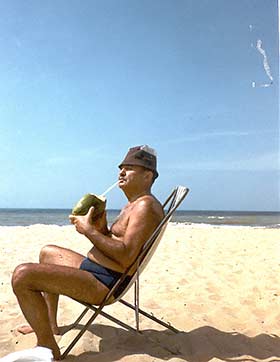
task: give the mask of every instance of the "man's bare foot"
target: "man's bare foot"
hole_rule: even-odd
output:
[[[20,333],[25,335],[28,334],[29,334],[34,332],[33,328],[29,325],[23,325],[18,327],[17,328],[16,330]],[[61,334],[59,329],[56,325],[55,327],[52,327],[52,330],[53,334],[58,335],[60,335]]]
[[[16,329],[19,333],[24,334],[24,335],[29,334],[34,332],[31,326],[27,325],[23,325],[16,328]]]

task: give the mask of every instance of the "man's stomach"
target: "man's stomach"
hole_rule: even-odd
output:
[[[87,256],[89,259],[105,267],[118,272],[123,273],[125,272],[125,269],[119,264],[105,255],[95,247],[94,247],[88,252]]]

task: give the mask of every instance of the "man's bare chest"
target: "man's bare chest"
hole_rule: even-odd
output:
[[[126,230],[128,225],[130,213],[131,213],[132,209],[131,207],[127,206],[122,210],[120,214],[112,225],[111,227],[111,231],[115,236],[119,237],[124,236]]]

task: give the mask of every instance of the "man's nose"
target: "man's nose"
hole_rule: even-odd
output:
[[[121,176],[125,175],[125,169],[123,168],[121,168],[119,172],[120,177]]]

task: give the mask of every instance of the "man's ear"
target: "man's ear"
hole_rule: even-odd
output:
[[[147,169],[146,171],[145,169],[145,179],[151,183],[152,185],[153,177],[153,171]]]

